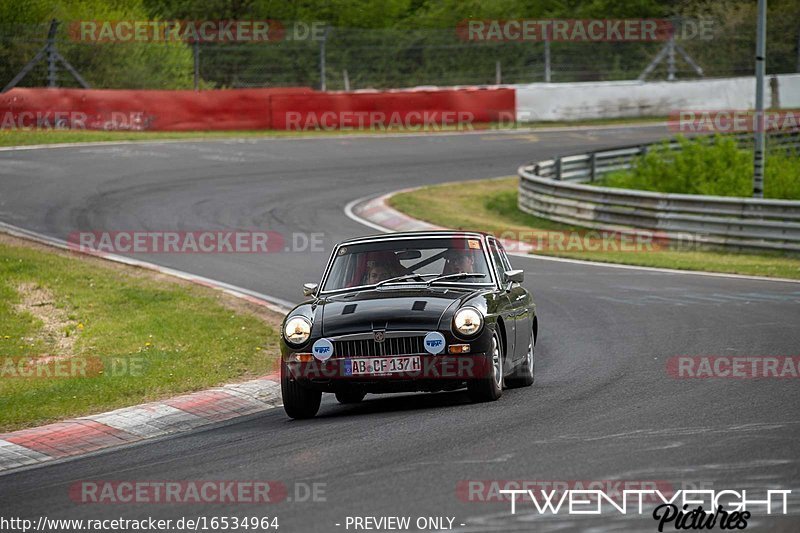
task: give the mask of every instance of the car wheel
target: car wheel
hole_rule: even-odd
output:
[[[524,360],[515,369],[513,375],[508,378],[506,382],[509,386],[516,387],[524,387],[532,385],[534,382],[535,376],[534,372],[535,358],[535,338],[532,332],[529,342],[528,351]]]
[[[304,387],[295,380],[291,380],[287,377],[285,366],[282,364],[281,381],[281,392],[284,410],[288,416],[294,419],[302,419],[313,418],[317,413],[320,407],[322,392]]]
[[[359,403],[363,400],[367,393],[361,391],[355,390],[343,390],[335,392],[335,396],[337,400],[340,404],[352,404]]]
[[[504,383],[503,372],[504,361],[502,345],[498,333],[494,331],[492,337],[491,352],[492,372],[487,376],[481,379],[472,380],[468,382],[468,393],[472,401],[477,402],[495,401],[501,397]]]

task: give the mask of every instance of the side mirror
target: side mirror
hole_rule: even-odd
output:
[[[304,296],[312,296],[316,294],[318,288],[318,284],[316,283],[305,283],[303,286],[303,292]]]
[[[524,270],[508,270],[504,272],[504,278],[506,283],[510,282],[515,283],[522,283],[524,280]]]

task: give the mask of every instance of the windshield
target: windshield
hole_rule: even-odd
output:
[[[322,290],[326,292],[365,286],[434,282],[473,285],[484,285],[492,283],[481,239],[449,236],[444,237],[421,239],[399,239],[350,245],[339,248]],[[436,280],[438,276],[451,276],[446,279]],[[472,274],[461,278],[455,274]]]

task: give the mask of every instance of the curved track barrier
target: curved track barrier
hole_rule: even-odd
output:
[[[533,215],[572,225],[612,231],[654,233],[661,239],[684,240],[688,234],[697,242],[723,247],[800,251],[800,201],[664,193],[587,185],[580,182],[592,181],[606,172],[630,168],[632,161],[649,147],[644,145],[570,156],[521,166],[518,171],[520,177],[518,206],[523,211]],[[800,132],[770,134],[771,144],[795,148],[800,146]],[[739,141],[746,142],[746,136],[739,136]],[[679,145],[673,142],[673,149],[679,149]]]
[[[412,127],[416,126],[469,128],[472,123],[490,122],[515,115],[515,91],[511,89],[460,89],[341,93],[326,93],[304,88],[247,89],[198,91],[104,90],[17,88],[0,95],[0,128],[52,128],[108,130],[161,131],[290,129],[298,131],[313,131],[354,128]]]

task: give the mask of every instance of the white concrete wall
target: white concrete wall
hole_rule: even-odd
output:
[[[642,82],[634,81],[567,83],[540,83],[516,86],[517,110],[517,121],[562,120],[626,117],[667,116],[678,110],[752,109],[755,105],[755,77],[750,77],[665,82]],[[800,108],[800,74],[779,75],[779,96],[781,108]],[[768,78],[765,93],[767,106],[772,106]]]
[[[787,75],[779,76],[779,96],[781,108],[787,109],[791,108],[800,109],[800,74],[794,74],[792,75]]]

